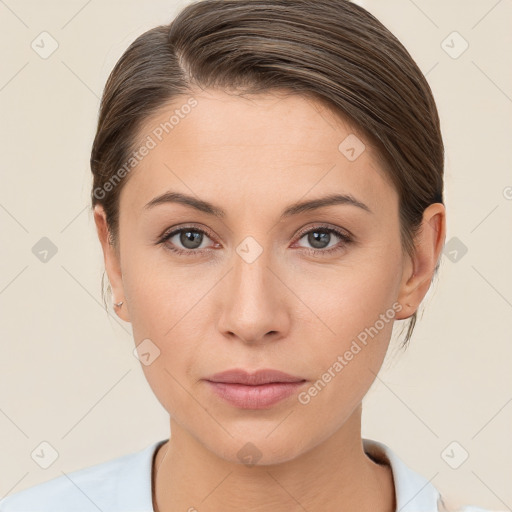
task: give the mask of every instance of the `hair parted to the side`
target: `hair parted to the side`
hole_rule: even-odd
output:
[[[398,192],[402,246],[406,254],[413,255],[415,238],[419,232],[424,210],[432,203],[443,203],[444,150],[437,110],[431,90],[423,74],[403,45],[381,22],[363,8],[346,0],[202,0],[185,6],[170,24],[156,27],[140,35],[129,47],[116,64],[105,85],[90,162],[93,175],[92,205],[101,204],[105,209],[112,246],[118,247],[119,194],[129,178],[129,173],[114,186],[106,186],[126,162],[142,135],[139,131],[142,125],[162,107],[182,95],[191,95],[194,89],[216,89],[251,94],[282,90],[321,101],[354,126],[376,149],[383,169]],[[401,346],[407,346],[416,322],[416,312],[410,317],[407,334]]]

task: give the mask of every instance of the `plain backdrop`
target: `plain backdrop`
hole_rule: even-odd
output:
[[[102,255],[89,206],[91,181],[89,159],[102,89],[112,67],[130,43],[145,30],[170,21],[186,1],[0,0],[0,120],[1,159],[0,210],[1,243],[0,274],[0,462],[0,497],[69,472],[133,452],[169,435],[167,414],[153,394],[132,351],[134,347],[130,325],[105,312],[101,297]],[[461,501],[499,510],[512,510],[512,270],[512,167],[511,134],[512,130],[511,1],[369,0],[359,2],[379,19],[402,41],[427,77],[438,103],[446,151],[445,188],[449,232],[438,278],[420,308],[418,322],[408,351],[397,351],[399,339],[394,340],[381,372],[364,401],[363,436],[387,443],[411,468],[425,476],[440,490]],[[44,470],[31,454],[46,446],[48,442],[59,456]]]

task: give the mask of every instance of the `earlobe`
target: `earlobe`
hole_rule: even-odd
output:
[[[105,268],[112,291],[114,304],[114,308],[118,316],[124,321],[129,322],[129,317],[124,297],[124,290],[119,256],[109,237],[110,233],[106,219],[105,211],[101,205],[95,205],[94,210],[94,219],[96,226],[98,236],[103,252]]]
[[[423,216],[422,224],[414,243],[415,249],[413,258],[409,258],[404,272],[399,295],[397,300],[402,304],[403,308],[397,319],[405,319],[412,316],[427,293],[430,287],[435,270],[438,261],[444,244],[446,233],[446,216],[444,206],[440,203],[434,203],[425,209]]]
[[[395,320],[404,320],[412,316],[417,309],[417,305],[413,300],[413,292],[416,286],[415,262],[411,257],[407,256],[407,264],[402,275],[402,282],[400,286],[400,293],[397,299],[401,306],[401,310],[396,315]]]

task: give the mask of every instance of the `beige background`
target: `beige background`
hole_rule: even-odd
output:
[[[102,257],[88,206],[91,181],[88,163],[102,88],[111,68],[131,41],[148,28],[169,22],[185,1],[70,1],[0,0],[0,38],[2,53],[0,73],[1,153],[0,223],[2,236],[0,267],[1,354],[0,361],[0,497],[57,476],[137,450],[168,436],[168,417],[147,384],[133,350],[130,325],[104,313],[101,297]],[[452,1],[370,0],[360,2],[398,36],[426,74],[438,103],[446,147],[446,199],[448,214],[447,254],[443,255],[438,283],[429,292],[409,349],[404,354],[392,349],[380,374],[365,400],[363,436],[387,443],[408,465],[426,477],[442,491],[465,502],[499,510],[512,510],[512,379],[510,369],[512,350],[512,273],[510,267],[512,243],[512,70],[510,52],[512,45],[512,2],[508,0]],[[58,451],[58,459],[47,469],[40,468],[30,455],[44,440]],[[60,45],[52,55],[43,60],[30,46],[42,31],[47,31]],[[31,250],[42,237],[50,238],[58,251],[43,264]],[[457,461],[465,449],[470,457],[457,469],[452,469],[440,454],[455,440],[458,444],[450,454]],[[457,58],[451,57],[463,47],[458,35],[447,37],[456,30],[470,46]]]

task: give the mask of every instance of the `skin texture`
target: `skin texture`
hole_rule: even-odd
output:
[[[238,409],[214,395],[203,378],[227,369],[278,369],[307,380],[302,391],[309,389],[348,348],[360,332],[369,327],[396,302],[403,306],[394,319],[403,319],[412,315],[428,290],[445,237],[445,209],[439,202],[426,209],[413,260],[401,251],[397,192],[387,179],[370,145],[356,130],[321,104],[297,95],[270,94],[242,97],[221,91],[201,90],[193,95],[198,103],[132,171],[120,197],[120,239],[115,250],[107,241],[107,227],[102,206],[95,207],[95,221],[115,302],[125,301],[116,313],[132,325],[136,344],[148,338],[160,349],[160,356],[142,369],[155,395],[169,413],[172,439],[160,448],[155,459],[154,507],[160,512],[193,510],[206,511],[362,511],[387,512],[395,509],[392,475],[389,466],[376,464],[364,453],[361,437],[361,403],[381,367],[389,343],[393,322],[389,321],[307,405],[299,402],[296,394],[265,410]],[[349,204],[332,205],[280,219],[281,212],[294,202],[320,198],[333,193],[349,194],[369,207],[371,213]],[[175,202],[144,209],[147,202],[169,190],[194,196],[226,210],[222,219]],[[181,243],[179,233],[162,245],[157,239],[172,227],[197,228],[209,231],[197,250]],[[308,234],[320,225],[351,232],[354,241],[346,244],[335,234],[327,235],[324,246],[341,248],[328,254]],[[140,131],[141,140],[189,99],[185,96],[162,108]],[[352,162],[337,147],[350,134],[356,134],[367,149]],[[263,249],[259,257],[249,264],[236,249],[248,235]],[[253,467],[243,464],[236,453],[250,441],[262,456]],[[173,245],[185,251],[203,251],[199,256],[177,255],[169,250]]]

